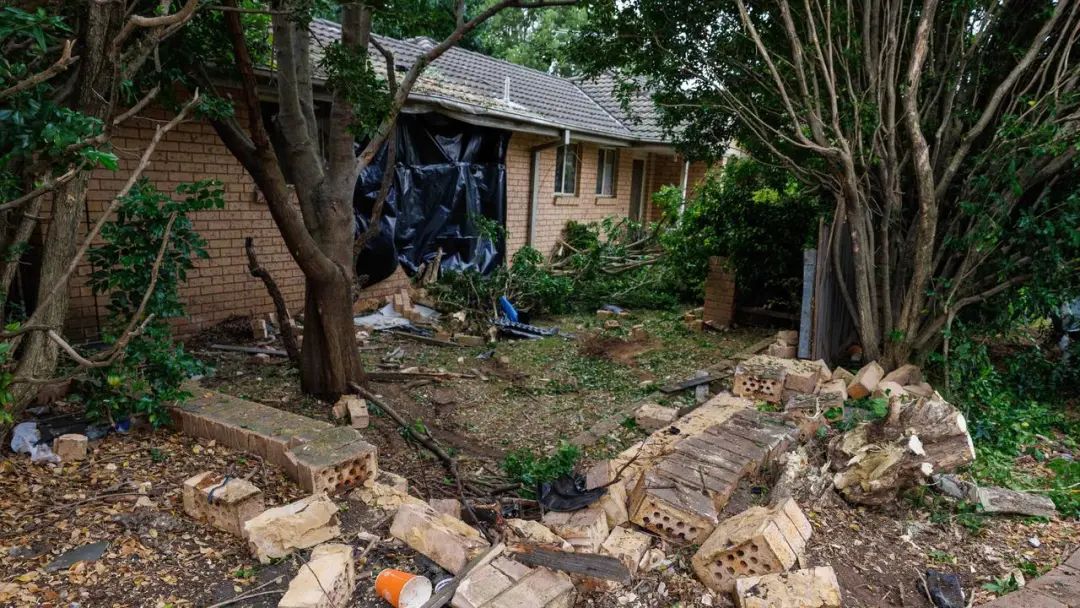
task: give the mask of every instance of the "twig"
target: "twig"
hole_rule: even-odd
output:
[[[221,602],[209,606],[206,608],[220,608],[231,605],[237,602],[246,600],[258,597],[276,594],[281,594],[285,593],[285,589],[278,589],[274,590],[270,590],[258,593],[243,594]]]
[[[300,363],[301,351],[295,335],[291,315],[284,297],[277,284],[268,271],[259,262],[256,255],[253,237],[245,237],[245,250],[247,255],[249,272],[254,277],[261,279],[275,307],[280,323],[279,329],[286,352],[293,365],[299,367]]]

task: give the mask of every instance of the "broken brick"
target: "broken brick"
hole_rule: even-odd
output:
[[[268,509],[244,523],[244,536],[248,541],[251,550],[261,563],[269,563],[271,559],[283,557],[295,550],[312,547],[336,537],[340,534],[337,517],[338,507],[323,494],[316,494],[283,506]]]
[[[365,441],[355,428],[340,426],[319,433],[307,442],[292,448],[288,454],[290,466],[299,485],[307,491],[332,493],[344,489],[362,485],[377,474],[376,447]]]
[[[263,492],[245,479],[227,477],[207,471],[194,476],[184,482],[182,490],[182,499],[184,512],[194,519],[208,523],[217,528],[239,537],[244,537],[244,523],[264,511]]]
[[[450,603],[453,608],[480,608],[532,571],[532,569],[504,557],[500,557],[472,573],[459,584]]]
[[[676,420],[678,416],[678,409],[671,407],[667,407],[651,402],[647,402],[638,407],[634,414],[634,420],[640,428],[650,432],[660,429],[670,424]]]
[[[78,461],[86,458],[88,450],[88,439],[85,435],[70,433],[58,436],[53,440],[52,449],[55,454],[64,462]]]
[[[617,527],[612,530],[607,539],[601,545],[599,553],[616,557],[626,565],[632,576],[636,575],[640,561],[651,546],[652,537],[637,530],[621,527]]]
[[[861,399],[870,396],[876,389],[884,374],[883,368],[875,361],[868,364],[858,371],[848,386],[848,394],[851,399]]]
[[[535,569],[506,590],[484,605],[483,608],[571,608],[576,598],[576,592],[568,575],[541,567]]]
[[[488,543],[478,531],[459,519],[436,511],[428,504],[421,502],[410,502],[402,505],[395,515],[390,530],[391,535],[427,557],[448,571],[455,574],[463,568],[467,562],[488,547]]]
[[[353,594],[356,580],[352,546],[345,544],[328,544],[320,544],[313,549],[309,560],[301,566],[297,574],[290,582],[286,592],[278,604],[278,608],[346,608]]]
[[[696,490],[690,489],[653,471],[646,471],[639,479],[630,497],[630,520],[640,527],[677,542],[701,543],[718,523],[718,515],[712,499]]]
[[[816,567],[797,571],[741,578],[736,581],[734,593],[738,608],[841,608],[841,598],[839,586],[832,567]]]
[[[557,535],[571,544],[577,551],[596,552],[609,533],[608,517],[602,506],[596,502],[588,507],[571,512],[547,512],[542,519],[542,523]]]
[[[758,355],[742,362],[736,366],[734,375],[732,392],[737,396],[757,401],[758,400],[774,403],[780,403],[788,369],[785,359],[763,355]]]

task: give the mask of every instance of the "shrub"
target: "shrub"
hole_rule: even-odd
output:
[[[573,472],[575,467],[581,456],[581,451],[579,447],[566,441],[561,441],[553,454],[546,456],[537,454],[529,450],[518,450],[511,452],[506,456],[502,465],[505,473],[513,480],[522,483],[522,494],[532,496],[539,484],[550,481]]]
[[[131,319],[136,315],[153,279],[152,270],[159,255],[158,275],[146,303],[140,331],[127,343],[122,357],[106,368],[93,370],[88,381],[80,385],[78,397],[85,405],[89,416],[115,421],[137,413],[146,415],[154,426],[167,422],[166,404],[190,396],[179,388],[185,379],[202,371],[202,364],[174,341],[167,320],[185,314],[178,290],[197,258],[206,258],[205,242],[193,228],[188,213],[204,209],[223,207],[223,191],[219,182],[205,181],[182,185],[177,189],[178,201],[143,180],[122,201],[115,220],[105,225],[101,231],[102,243],[88,253],[92,268],[89,285],[96,295],[108,295],[108,319],[102,338],[107,345],[116,343]]]

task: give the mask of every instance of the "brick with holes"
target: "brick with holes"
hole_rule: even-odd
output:
[[[718,522],[718,516],[713,499],[700,491],[688,487],[652,469],[641,475],[630,497],[630,521],[643,528],[675,542],[684,543],[699,543],[705,540]]]
[[[731,592],[738,578],[788,571],[795,565],[811,534],[812,528],[793,499],[789,498],[772,508],[754,507],[724,521],[716,528],[693,557],[691,563],[696,575],[707,587],[718,592]]]
[[[773,403],[780,403],[788,369],[785,359],[764,355],[757,355],[738,364],[734,373],[732,392],[737,396],[753,400],[760,400]]]
[[[376,447],[365,441],[357,430],[347,426],[338,426],[319,433],[309,441],[292,448],[288,453],[292,476],[303,489],[313,493],[322,492],[333,493],[340,490],[360,486],[377,475]]]
[[[244,479],[226,477],[220,474],[208,471],[196,475],[185,481],[182,490],[182,499],[184,511],[194,519],[208,523],[213,526],[241,538],[245,538],[244,523],[264,511],[263,491]]]
[[[608,516],[603,507],[600,503],[594,503],[588,507],[571,512],[547,512],[542,519],[542,523],[557,535],[571,544],[577,551],[596,552],[609,534]]]

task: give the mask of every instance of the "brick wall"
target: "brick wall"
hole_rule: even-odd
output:
[[[729,326],[734,318],[735,306],[736,278],[734,273],[728,268],[726,258],[712,256],[709,260],[709,273],[706,280],[703,316],[703,320],[711,323],[717,328]]]
[[[274,308],[261,282],[249,275],[243,246],[245,237],[254,236],[261,263],[273,274],[291,309],[299,311],[303,304],[303,276],[288,253],[265,204],[249,176],[220,141],[209,123],[194,121],[177,126],[160,143],[144,176],[164,191],[173,191],[179,183],[200,179],[218,179],[224,184],[226,209],[199,212],[191,216],[195,228],[208,241],[209,260],[200,260],[180,291],[187,308],[187,316],[174,322],[179,335],[192,335],[231,316],[268,313]],[[552,253],[568,220],[597,221],[611,215],[628,215],[633,159],[646,160],[645,198],[647,219],[659,217],[651,202],[651,194],[664,184],[681,184],[682,164],[676,157],[623,148],[619,150],[614,196],[597,196],[595,190],[599,146],[581,142],[577,194],[573,196],[554,195],[555,147],[542,151],[540,161],[540,193],[534,246],[546,255]],[[151,111],[124,124],[114,138],[114,148],[121,161],[119,171],[97,170],[91,179],[88,204],[91,222],[96,220],[128,176],[161,120],[167,117],[161,111]],[[507,156],[507,254],[511,257],[528,239],[531,190],[530,149],[551,139],[517,132],[511,138]],[[94,298],[86,283],[90,268],[84,263],[70,280],[71,305],[67,333],[75,341],[97,336],[99,318],[104,318],[105,297]],[[407,285],[408,279],[400,269],[393,276],[363,291],[362,298],[383,297]],[[89,229],[84,217],[82,236]],[[238,114],[241,125],[247,119]]]

